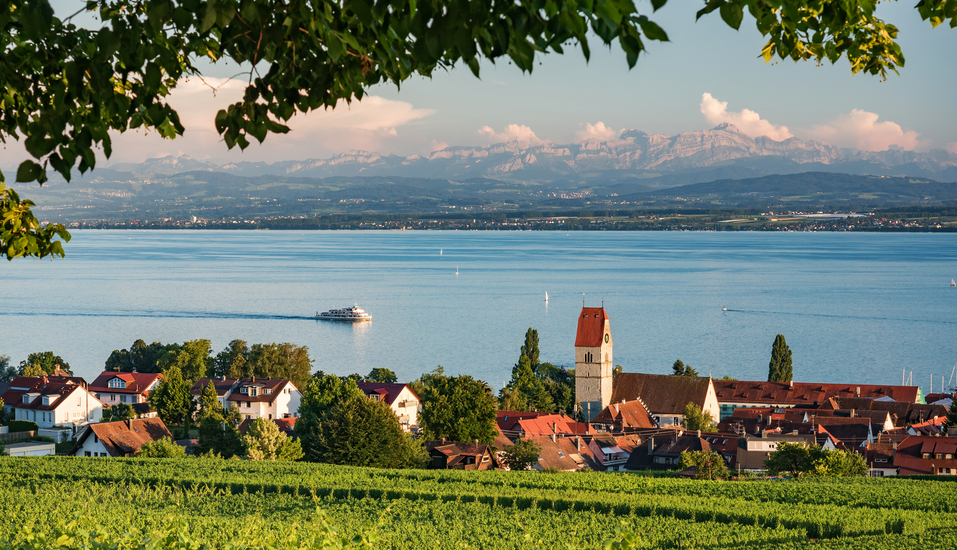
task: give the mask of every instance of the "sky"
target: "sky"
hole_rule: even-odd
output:
[[[758,56],[765,42],[747,14],[739,32],[727,27],[716,13],[695,22],[695,13],[702,3],[674,0],[650,17],[667,31],[671,43],[646,42],[648,50],[630,71],[617,43],[609,50],[592,41],[592,58],[587,64],[578,49],[542,56],[531,74],[524,74],[506,60],[483,64],[479,80],[465,67],[436,72],[432,78],[414,77],[397,89],[394,85],[375,85],[364,100],[330,110],[296,115],[290,135],[270,135],[263,145],[254,144],[245,151],[229,151],[213,127],[215,112],[240,96],[244,80],[227,80],[240,69],[225,62],[204,68],[205,84],[194,77],[180,84],[169,101],[179,112],[187,133],[173,141],[137,131],[114,137],[114,154],[105,164],[142,161],[151,157],[187,155],[219,162],[289,160],[326,157],[356,149],[401,155],[426,154],[447,146],[477,146],[506,141],[565,144],[589,138],[612,139],[626,128],[671,135],[730,122],[749,135],[825,141],[835,146],[881,151],[891,147],[922,151],[945,148],[957,154],[957,69],[957,31],[943,25],[935,29],[921,21],[912,1],[883,3],[878,14],[896,25],[907,65],[885,81],[871,75],[853,75],[845,58],[834,65],[783,61],[766,63]],[[16,166],[26,155],[17,145],[9,145],[0,152],[0,166]],[[58,15],[75,9],[78,0],[54,0]],[[638,0],[639,11],[651,14],[650,1]],[[206,84],[219,87],[215,94]]]

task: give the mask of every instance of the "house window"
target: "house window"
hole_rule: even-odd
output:
[[[487,456],[483,456],[482,461],[484,463],[489,462],[490,458]]]
[[[936,453],[935,455],[935,459],[943,459],[943,453]]]
[[[930,453],[922,453],[922,458],[925,459],[930,459]]]
[[[90,451],[86,451],[85,454],[86,457],[90,457],[91,456],[91,452]]]
[[[121,395],[121,401],[122,403],[126,403],[127,401],[127,396],[123,395]]]
[[[123,380],[118,378],[111,379],[108,384],[108,387],[113,388],[120,388],[125,389],[127,384]]]
[[[116,396],[115,394],[111,394],[110,399],[111,401],[115,401],[116,400]]]

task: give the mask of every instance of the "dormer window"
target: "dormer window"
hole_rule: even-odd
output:
[[[125,389],[126,387],[126,382],[119,378],[112,378],[108,383],[108,388]]]
[[[241,387],[240,389],[240,393],[243,394],[247,394],[247,388],[245,387]]]

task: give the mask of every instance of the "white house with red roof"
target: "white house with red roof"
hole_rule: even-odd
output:
[[[73,456],[100,457],[127,457],[134,456],[145,443],[173,437],[160,418],[148,418],[91,424],[81,433],[69,454]]]
[[[398,418],[404,430],[409,431],[414,426],[418,425],[417,421],[420,405],[420,400],[407,384],[395,383],[382,383],[360,382],[357,384],[360,390],[372,399],[388,404]]]
[[[579,315],[575,347],[576,399],[589,422],[611,403],[613,378],[613,358],[612,351],[613,343],[610,333],[610,321],[603,307],[595,308],[583,307]]]
[[[225,408],[237,407],[244,419],[264,418],[273,420],[285,418],[298,417],[302,394],[290,380],[252,377],[247,379],[211,378],[202,378],[195,383],[190,390],[192,395],[198,397],[208,385],[212,381],[217,392],[218,398]]]
[[[149,393],[158,386],[163,376],[161,373],[115,372],[104,371],[90,384],[89,389],[104,405],[111,406],[122,403],[134,404],[147,402]]]
[[[40,428],[49,428],[54,426],[75,425],[97,422],[102,418],[103,404],[86,389],[83,380],[72,377],[43,377],[17,377],[11,382],[8,390],[1,397],[5,405],[12,413],[14,419],[19,420],[36,422]]]

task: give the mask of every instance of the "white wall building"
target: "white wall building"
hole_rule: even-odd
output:
[[[101,421],[103,404],[82,386],[69,382],[48,382],[36,386],[27,391],[21,392],[17,401],[10,403],[16,420],[20,420],[36,422],[40,428],[50,428],[54,426],[76,425]]]
[[[407,384],[395,383],[381,383],[359,382],[358,387],[371,399],[388,404],[398,418],[400,423],[405,431],[409,431],[412,427],[418,425],[418,416],[420,405],[419,397],[415,394]]]

